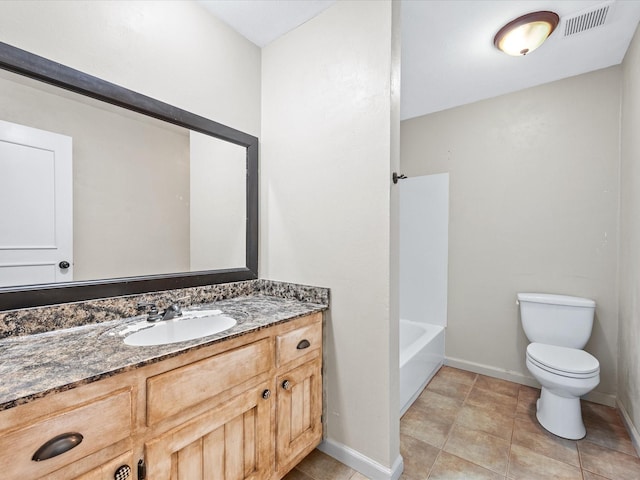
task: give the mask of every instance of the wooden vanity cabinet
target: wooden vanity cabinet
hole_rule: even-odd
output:
[[[322,313],[316,313],[182,354],[165,360],[0,412],[0,462],[3,479],[90,480],[114,479],[139,480],[137,468],[138,460],[144,460],[147,480],[280,480],[321,441],[322,387]],[[49,439],[71,432],[82,433],[83,439],[77,446],[57,456],[37,462],[32,459],[34,452]]]
[[[177,423],[174,427],[145,442],[145,458],[149,478],[156,480],[279,480],[320,443],[322,436],[322,382],[321,375],[322,353],[322,315],[318,313],[264,330],[258,340],[147,379],[147,425],[160,429],[165,422]],[[200,411],[187,420],[182,420],[179,412],[198,407]],[[209,407],[202,411],[203,403]]]

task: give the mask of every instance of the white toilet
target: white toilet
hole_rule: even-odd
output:
[[[574,440],[583,438],[586,433],[581,414],[580,397],[588,393],[599,384],[599,363],[597,359],[582,349],[589,339],[592,330],[595,307],[595,301],[589,299],[560,295],[532,293],[517,293],[522,323],[527,338],[532,342],[527,346],[526,357],[526,365],[530,372],[542,386],[541,395],[537,402],[537,419],[544,428],[557,436]]]

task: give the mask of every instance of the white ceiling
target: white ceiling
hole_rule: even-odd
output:
[[[314,17],[333,4],[337,0],[197,0],[217,17],[229,25],[242,35],[258,46],[263,47],[272,41],[290,31]]]
[[[411,118],[607,67],[621,63],[640,20],[640,0],[523,0],[517,1],[485,0],[402,0],[402,119]],[[199,0],[215,15],[257,45],[262,47],[308,20],[333,4],[335,0]],[[561,17],[561,24],[543,46],[525,57],[509,57],[493,47],[493,35],[507,22],[523,14],[538,10],[553,10]],[[605,25],[564,38],[564,19],[603,4],[611,4]]]

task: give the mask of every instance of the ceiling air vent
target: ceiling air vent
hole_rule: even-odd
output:
[[[568,37],[572,35],[576,34],[604,25],[613,2],[609,2],[595,7],[584,12],[564,19],[564,37]]]

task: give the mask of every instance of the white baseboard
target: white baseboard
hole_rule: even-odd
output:
[[[490,366],[450,357],[445,357],[445,365],[489,376],[533,387],[540,388],[539,384],[533,377],[524,375],[518,372],[505,370]]]
[[[317,448],[323,452],[362,474],[372,480],[398,480],[403,470],[403,460],[399,454],[391,468],[386,467],[347,446],[329,439],[325,439]]]
[[[597,391],[593,391],[580,398],[586,399],[585,400],[600,404],[611,407],[616,407],[617,399],[615,395],[608,394],[601,392]]]
[[[540,388],[540,384],[531,376],[523,374],[519,372],[511,371],[477,363],[450,357],[445,357],[445,365],[481,374],[492,377],[510,381],[516,383],[533,387]],[[586,400],[596,403],[612,407],[616,407],[616,396],[596,391],[593,391],[583,397]]]
[[[621,413],[626,427],[631,439],[633,445],[639,457],[640,455],[640,435],[624,406],[621,402],[617,401],[617,408]]]

